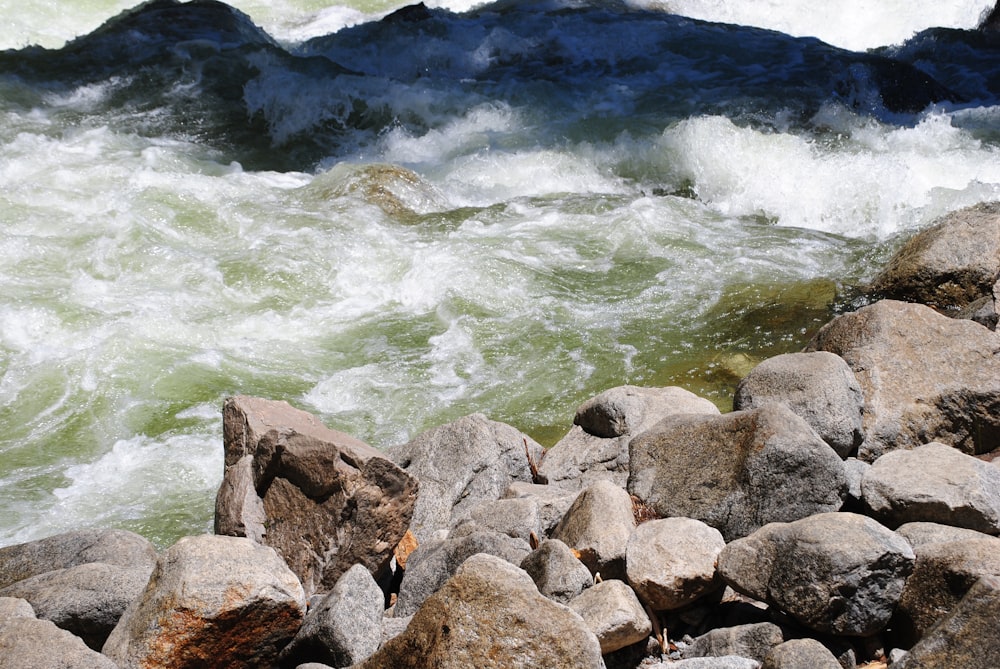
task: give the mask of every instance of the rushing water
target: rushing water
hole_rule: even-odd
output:
[[[234,5],[157,3],[136,10],[120,0],[3,3],[0,63],[0,518],[0,546],[80,526],[115,526],[138,530],[161,545],[210,528],[214,494],[222,473],[220,402],[235,392],[286,400],[377,446],[403,441],[423,430],[478,410],[551,444],[566,430],[578,402],[620,384],[682,385],[728,408],[734,383],[759,358],[798,348],[835,309],[846,305],[901,239],[948,210],[1000,197],[1000,38],[973,31],[987,3],[844,1],[821,11],[796,0],[736,4],[713,0],[652,1],[633,4],[547,0],[406,8],[379,0],[334,7],[317,0],[248,0]]]

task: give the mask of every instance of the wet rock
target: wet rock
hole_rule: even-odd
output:
[[[48,621],[24,615],[22,611],[16,615],[0,617],[0,669],[119,669],[113,661],[88,647],[80,638]]]
[[[334,667],[346,667],[366,659],[378,649],[382,635],[384,594],[365,567],[356,564],[338,580],[331,592],[324,596],[318,605],[309,610],[299,631],[279,656],[279,663],[284,666],[293,667],[305,662],[319,662]]]
[[[925,521],[963,527],[990,534],[1000,534],[1000,468],[958,451],[944,444],[934,442],[909,450],[897,450],[881,456],[863,476],[862,487],[864,501],[874,517],[891,528],[909,522]]]
[[[649,617],[633,591],[627,584],[618,580],[605,580],[584,591],[568,603],[569,608],[579,614],[598,639],[602,654],[608,654],[644,640],[652,633],[652,625]]]
[[[363,564],[377,578],[384,576],[392,556],[392,551],[406,532],[416,502],[417,482],[377,450],[348,435],[325,427],[312,415],[281,402],[243,396],[227,399],[223,407],[225,474],[216,499],[215,524],[216,534],[247,537],[276,549],[299,578],[308,594],[328,592],[344,572],[355,564]]]
[[[975,323],[948,318],[923,305],[883,300],[850,313],[841,315],[822,327],[808,346],[813,350],[825,350],[843,356],[854,372],[864,393],[866,411],[863,419],[865,439],[858,451],[859,459],[871,462],[887,452],[898,449],[911,449],[931,441],[939,441],[970,454],[985,453],[1000,447],[1000,356],[995,355],[1000,346],[1000,336]]]
[[[421,606],[404,632],[387,643],[357,669],[382,669],[389,666],[398,669],[433,667],[440,669],[496,669],[519,666],[541,669],[571,667],[582,669],[596,669],[604,666],[598,641],[577,613],[540,595],[530,577],[522,570],[496,557],[476,555],[467,560],[453,577]]]
[[[912,571],[915,556],[907,541],[870,518],[851,513],[824,513],[790,523],[771,523],[748,537],[729,543],[719,556],[719,571],[725,581],[737,591],[776,607],[807,628],[823,633],[846,636],[870,636],[884,628],[901,596],[905,580]]]
[[[566,436],[546,452],[539,470],[540,477],[552,485],[579,490],[600,479],[611,481],[620,487],[625,487],[628,475],[629,442],[631,438],[652,426],[666,416],[681,413],[704,413],[718,415],[720,410],[711,402],[679,387],[647,388],[632,386],[622,386],[605,391],[584,403],[576,411],[574,426]]]
[[[775,646],[765,657],[762,664],[762,669],[841,669],[841,665],[833,653],[817,640],[808,638],[790,640]]]
[[[661,517],[683,516],[696,519],[718,529],[726,540],[743,537],[770,522],[791,521],[811,515],[840,509],[847,487],[843,461],[803,420],[784,405],[772,403],[751,411],[734,412],[720,416],[682,415],[668,417],[632,441],[628,491],[648,505]]]
[[[549,539],[541,542],[538,547],[521,561],[520,567],[526,571],[535,583],[540,593],[549,598],[561,603],[566,603],[594,584],[593,577],[588,568],[579,560],[565,543],[556,539]]]
[[[580,494],[552,533],[552,538],[561,540],[569,547],[579,552],[580,559],[593,574],[600,573],[603,578],[625,578],[625,554],[628,540],[636,525],[631,498],[624,490],[608,481],[598,480]]]
[[[760,363],[738,384],[734,399],[734,410],[751,410],[769,402],[782,402],[803,419],[844,459],[862,443],[862,420],[863,398],[861,389],[850,368],[842,358],[831,353],[819,351],[808,353],[792,353],[775,356]]]
[[[626,551],[626,568],[628,581],[642,600],[654,610],[671,610],[686,606],[707,594],[721,589],[724,585],[716,570],[716,561],[726,542],[719,531],[697,520],[686,518],[668,518],[649,521],[638,526],[629,539]]]
[[[395,606],[395,616],[405,616],[414,614],[424,601],[441,587],[470,556],[477,554],[489,554],[517,566],[531,551],[528,542],[479,526],[470,520],[454,529],[446,539],[439,541],[430,540],[422,544],[410,555]]]
[[[155,666],[177,669],[241,666],[248,669],[273,667],[279,651],[291,640],[301,625],[305,610],[305,594],[299,581],[276,552],[247,538],[202,535],[181,539],[162,554],[143,594],[131,604],[106,642],[102,652],[124,669],[138,669]]]
[[[386,454],[401,467],[420,481],[420,492],[409,528],[420,542],[427,540],[438,530],[445,530],[470,517],[473,509],[483,502],[499,499],[513,482],[533,482],[529,458],[536,463],[541,460],[542,447],[511,426],[491,420],[480,414],[474,414],[424,432],[408,443],[387,449]]]

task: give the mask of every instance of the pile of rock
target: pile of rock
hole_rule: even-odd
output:
[[[547,452],[517,429],[476,414],[428,431],[407,444],[380,452],[283,403],[238,396],[224,406],[225,476],[216,502],[216,535],[185,538],[159,555],[143,538],[122,531],[81,531],[0,550],[0,667],[356,667],[366,669],[394,667],[828,668],[866,666],[983,668],[1000,666],[1000,646],[993,629],[1000,607],[1000,470],[991,460],[1000,443],[1000,335],[993,331],[1000,269],[1000,206],[986,205],[952,215],[905,247],[874,284],[872,296],[892,295],[837,318],[822,328],[806,351],[765,360],[739,384],[730,414],[680,388],[614,388],[581,405],[570,433]]]

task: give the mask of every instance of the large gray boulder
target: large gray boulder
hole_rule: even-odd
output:
[[[575,555],[565,543],[556,539],[548,539],[543,541],[528,555],[521,561],[520,566],[532,578],[541,594],[560,603],[566,603],[594,584],[593,577],[589,570]]]
[[[811,515],[840,509],[848,488],[843,461],[806,422],[783,404],[770,403],[751,411],[739,411],[719,416],[701,415],[680,415],[668,417],[646,432],[632,440],[628,491],[647,504],[660,517],[682,516],[697,519],[718,529],[727,541],[747,535],[770,522],[791,521]]]
[[[985,453],[1000,447],[1000,357],[995,354],[1000,345],[1000,336],[975,323],[948,318],[923,305],[883,300],[853,312],[841,315],[822,327],[807,347],[812,350],[825,350],[843,357],[855,373],[865,397],[864,438],[857,457],[870,462],[891,450],[912,448],[931,441],[940,441],[969,454]]]
[[[912,571],[915,555],[905,539],[868,517],[843,512],[819,514],[790,523],[776,523],[765,526],[750,536],[729,543],[720,555],[718,568],[724,580],[737,591],[778,608],[809,629],[828,634],[865,637],[877,633],[885,627],[902,593],[905,581]]]
[[[421,606],[404,632],[389,641],[356,669],[422,669],[426,667],[441,669],[505,669],[509,667],[603,669],[604,665],[597,638],[575,612],[542,596],[524,571],[499,558],[485,555],[475,555],[467,560],[453,577]]]
[[[808,638],[790,640],[774,647],[765,657],[762,664],[762,669],[841,669],[841,665],[833,653],[817,640]]]
[[[568,603],[569,608],[579,614],[598,639],[602,654],[608,654],[647,639],[653,630],[651,620],[631,588],[621,580],[607,580],[596,584],[592,587],[585,590]]]
[[[209,535],[182,538],[162,554],[144,592],[128,608],[103,647],[103,653],[124,669],[142,669],[153,666],[186,669],[232,666],[270,668],[274,666],[279,652],[294,636],[302,623],[306,605],[305,594],[299,580],[275,551],[246,538]]]
[[[873,516],[889,527],[895,527],[904,523],[923,521],[963,527],[994,535],[1000,534],[1000,468],[959,451],[943,443],[933,442],[913,449],[893,451],[878,458],[862,477],[863,499]]]
[[[610,389],[583,403],[577,410],[574,420],[574,426],[566,436],[546,452],[539,468],[540,477],[552,485],[578,490],[599,479],[608,480],[621,487],[625,486],[629,470],[629,441],[636,435],[651,427],[668,415],[683,413],[703,413],[718,415],[720,411],[713,403],[679,387],[647,388],[627,385]]]
[[[215,526],[216,534],[245,537],[276,549],[299,578],[308,594],[328,592],[344,572],[355,564],[363,564],[378,579],[386,573],[395,547],[406,532],[416,503],[417,481],[372,447],[348,435],[328,428],[312,415],[281,402],[243,396],[226,399],[223,409],[225,460],[224,476],[216,499]]]
[[[79,637],[58,627],[50,621],[33,617],[22,613],[0,617],[0,669],[119,669],[112,660],[88,647]]]
[[[684,607],[704,596],[722,588],[724,584],[716,569],[716,564],[725,542],[720,532],[704,523],[690,518],[667,518],[648,521],[639,525],[629,538],[626,549],[626,568],[628,581],[640,598],[654,610],[671,610]]]
[[[539,519],[541,525],[542,535],[548,536],[559,522],[575,500],[579,491],[548,485],[516,481],[510,485],[503,495],[503,499],[525,499],[533,501],[538,509]]]
[[[847,363],[837,355],[822,351],[807,353],[792,353],[775,356],[760,363],[738,384],[734,399],[734,410],[747,410],[757,408],[768,402],[782,402],[803,419],[843,458],[848,457],[862,442],[862,425],[863,399],[861,388]]]
[[[958,667],[965,669],[994,669],[1000,665],[1000,638],[996,633],[996,623],[1000,618],[1000,577],[984,576],[968,591],[958,604],[901,659],[892,664],[893,669],[952,669]]]
[[[422,433],[410,442],[387,449],[385,454],[420,482],[420,491],[409,529],[420,542],[431,539],[436,531],[449,529],[461,521],[470,518],[472,512],[480,503],[500,499],[514,481],[533,482],[530,462],[540,462],[543,448],[516,429],[506,424],[490,420],[481,414],[473,414]]]
[[[579,553],[580,559],[594,575],[599,573],[605,578],[625,579],[625,557],[628,540],[636,525],[632,499],[623,489],[606,480],[598,480],[581,492],[553,532],[552,538],[560,540]]]
[[[282,666],[295,667],[306,662],[319,662],[334,667],[347,667],[366,659],[378,649],[382,635],[384,603],[384,594],[365,567],[356,564],[338,580],[333,589],[308,611],[301,627],[290,643],[280,652],[279,661]]]
[[[685,648],[683,654],[685,658],[738,656],[751,658],[761,663],[777,645],[784,643],[784,635],[780,627],[773,623],[766,622],[734,626],[736,627],[714,629],[694,639],[692,643]]]
[[[978,300],[988,299],[993,310],[993,326],[996,322],[995,287],[1000,277],[1000,203],[990,201],[950,213],[908,240],[894,255],[873,281],[871,291],[883,297],[926,304],[948,315],[953,315]]]

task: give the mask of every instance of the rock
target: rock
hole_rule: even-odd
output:
[[[579,490],[600,479],[611,481],[620,487],[625,487],[628,475],[629,442],[631,438],[652,426],[666,416],[681,413],[702,413],[718,415],[720,410],[711,402],[679,387],[651,388],[623,386],[605,391],[584,403],[577,409],[573,427],[563,439],[546,451],[539,470],[540,477],[551,485]]]
[[[863,500],[862,485],[862,481],[865,474],[870,468],[871,464],[853,457],[850,457],[845,460],[845,473],[847,477],[848,489],[845,505],[849,503],[856,505],[861,504]]]
[[[707,657],[686,659],[674,662],[664,662],[648,665],[644,665],[643,669],[760,669],[760,662],[752,659],[738,656],[727,656],[723,657]]]
[[[443,585],[470,556],[481,553],[492,555],[516,565],[528,555],[531,549],[527,542],[478,526],[472,520],[458,526],[444,541],[429,541],[422,544],[410,556],[395,606],[395,616],[406,616],[415,613],[425,600]]]
[[[599,643],[579,615],[539,594],[534,584],[524,571],[496,557],[477,555],[468,559],[451,579],[421,606],[404,632],[388,642],[374,655],[355,669],[382,669],[389,666],[398,669],[433,667],[440,669],[498,669],[511,667],[596,669],[603,667]]]
[[[907,451],[897,450],[879,457],[864,475],[862,485],[864,501],[874,517],[889,527],[916,521],[932,522],[968,528],[989,534],[1000,534],[1000,468],[937,442],[933,442]]]
[[[940,441],[969,454],[985,453],[1000,447],[1000,356],[995,355],[1000,345],[1000,336],[975,323],[947,318],[922,305],[884,300],[843,315],[822,327],[807,348],[814,350],[825,350],[842,356],[854,371],[865,397],[866,412],[863,418],[865,440],[859,448],[858,459],[872,462],[883,454],[896,449],[910,449],[931,441]]]
[[[758,365],[738,384],[734,399],[734,410],[748,410],[757,408],[768,402],[782,402],[803,419],[843,458],[847,458],[862,442],[862,421],[863,399],[861,388],[847,363],[837,355],[823,351],[807,353],[790,353],[769,358]]]
[[[602,654],[607,654],[645,640],[652,633],[652,624],[649,617],[633,591],[627,584],[618,580],[605,580],[584,591],[568,603],[569,608],[579,614],[593,633],[597,636]]]
[[[420,481],[420,492],[409,528],[420,542],[430,539],[437,530],[448,529],[471,516],[472,510],[482,502],[499,499],[514,481],[533,482],[529,458],[536,463],[541,460],[542,447],[511,426],[491,420],[480,414],[474,414],[422,433],[409,443],[387,449],[386,454],[401,467]]]
[[[94,650],[100,649],[130,603],[144,591],[154,565],[143,565],[131,569],[105,563],[96,562],[83,564],[43,573],[17,582],[0,590],[0,596],[23,598],[29,602],[38,618],[47,620],[80,637]]]
[[[937,221],[930,227],[916,234],[899,249],[873,281],[870,291],[882,297],[925,304],[945,313],[953,312],[983,297],[993,298],[993,288],[1000,277],[1000,201],[980,204],[950,213]]]
[[[625,552],[629,537],[636,526],[631,498],[625,491],[608,481],[598,480],[580,493],[552,534],[552,538],[561,540],[569,547],[579,552],[580,559],[593,574],[600,573],[603,578],[625,578]]]
[[[802,625],[817,632],[843,636],[871,636],[885,627],[901,595],[905,580],[912,571],[915,556],[908,543],[900,536],[867,517],[851,513],[823,513],[793,522],[767,525],[748,537],[731,542],[720,554],[718,568],[724,580],[737,591],[770,604],[787,613]]]
[[[697,520],[686,518],[667,518],[649,521],[639,525],[628,540],[626,551],[626,569],[628,581],[640,598],[654,610],[671,610],[686,606],[707,594],[721,589],[724,585],[716,570],[716,561],[726,542],[719,531]]]
[[[0,596],[0,625],[6,618],[36,618],[34,611],[29,602],[21,598],[13,597]]]
[[[565,543],[556,539],[549,539],[541,542],[538,547],[521,561],[520,566],[532,578],[541,594],[560,603],[566,603],[594,584],[592,574]]]
[[[955,532],[941,532],[929,529],[930,523],[916,523],[902,526],[898,533],[906,538],[915,537],[910,541],[916,557],[912,574],[908,577],[890,626],[895,644],[905,647],[913,645],[958,604],[961,599],[982,576],[1000,576],[1000,539],[970,530],[959,530]]]
[[[718,529],[727,541],[747,535],[769,522],[790,521],[818,513],[839,510],[846,494],[847,482],[842,460],[803,420],[784,405],[771,403],[751,411],[734,412],[720,416],[682,415],[668,417],[646,432],[632,440],[628,491],[648,505],[661,517],[681,516],[697,519]]]
[[[579,491],[562,488],[556,486],[523,482],[513,482],[505,492],[502,498],[513,499],[529,499],[535,502],[538,510],[542,533],[538,536],[548,536],[565,514],[575,500]]]
[[[225,474],[216,499],[215,526],[216,534],[247,537],[276,549],[303,584],[307,594],[328,592],[344,572],[355,564],[363,564],[377,579],[384,576],[392,557],[392,552],[406,531],[416,502],[417,482],[377,450],[348,435],[326,428],[312,415],[281,402],[243,396],[228,398],[223,407]]]
[[[58,627],[50,621],[38,619],[32,616],[15,615],[0,619],[0,669],[119,669],[112,660],[89,648],[79,637]]]
[[[472,510],[471,518],[478,525],[530,543],[532,533],[536,537],[544,536],[537,502],[532,499],[524,498],[507,498],[485,502]]]
[[[996,622],[1000,617],[1000,577],[985,576],[980,578],[958,604],[900,660],[892,665],[893,669],[950,669],[958,666],[964,669],[993,669],[1000,665],[1000,642],[996,634]]]
[[[752,658],[760,663],[769,655],[775,647],[784,642],[782,629],[773,623],[766,622],[712,630],[698,637],[683,652],[684,658],[737,656]]]
[[[841,665],[833,653],[817,640],[808,638],[790,640],[774,647],[763,660],[762,669],[841,669]]]
[[[147,567],[151,570],[157,559],[157,553],[151,542],[136,533],[122,530],[89,529],[64,533],[34,541],[0,548],[0,588],[37,575],[90,563],[102,563],[127,568]]]
[[[334,667],[346,667],[362,661],[372,655],[381,644],[384,606],[384,594],[366,568],[360,564],[352,567],[339,579],[329,594],[325,595],[317,606],[309,610],[299,631],[279,655],[279,663],[285,666],[295,666],[307,662],[319,662]]]
[[[103,652],[123,669],[138,669],[154,666],[184,669],[239,666],[247,669],[273,667],[279,651],[292,639],[302,623],[306,601],[302,585],[274,549],[262,546],[247,538],[202,535],[181,539],[162,554],[143,594],[130,605],[104,645]]]

